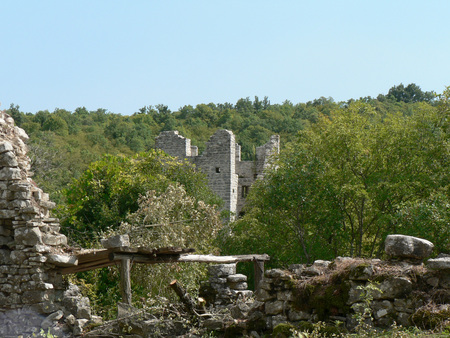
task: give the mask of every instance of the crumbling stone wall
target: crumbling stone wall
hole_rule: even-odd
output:
[[[228,130],[218,130],[207,142],[205,151],[199,156],[197,147],[191,145],[191,140],[179,135],[178,131],[167,131],[163,132],[156,138],[155,143],[156,148],[164,151],[169,155],[188,159],[207,175],[210,188],[221,197],[224,201],[226,209],[237,215],[240,214],[245,203],[245,198],[251,186],[257,178],[262,178],[264,169],[269,165],[269,159],[271,155],[279,152],[280,143],[280,139],[278,135],[272,136],[268,143],[256,149],[256,161],[241,161],[241,150],[240,145],[236,143],[234,134]]]
[[[321,321],[331,325],[339,321],[344,329],[351,331],[358,325],[357,316],[364,316],[364,311],[368,311],[364,321],[369,327],[388,328],[395,323],[404,327],[416,326],[422,329],[434,329],[440,325],[450,325],[450,255],[441,254],[436,258],[422,261],[432,253],[433,244],[428,241],[409,236],[391,235],[386,240],[386,252],[389,256],[388,260],[339,257],[333,261],[316,260],[312,265],[300,264],[291,265],[288,270],[278,269],[267,270],[254,298],[225,298],[236,293],[225,288],[230,279],[217,276],[216,270],[223,276],[227,270],[227,264],[210,267],[209,289],[205,284],[203,290],[215,291],[217,299],[206,296],[210,304],[228,307],[233,320],[219,317],[205,321],[204,325],[212,330],[239,335],[250,335],[254,332],[270,332],[280,325],[288,328],[311,329],[314,323]]]
[[[65,316],[69,316],[70,312],[62,305],[65,288],[61,274],[55,268],[55,264],[61,265],[70,262],[70,256],[62,254],[62,247],[67,244],[67,238],[60,231],[59,220],[50,216],[50,210],[56,206],[49,200],[49,196],[36,186],[35,182],[31,179],[32,174],[26,144],[28,137],[24,130],[14,125],[14,121],[6,112],[0,111],[0,337],[27,333],[30,334],[43,327],[48,328]],[[84,314],[85,319],[90,319],[90,315]],[[74,297],[73,292],[69,297]]]

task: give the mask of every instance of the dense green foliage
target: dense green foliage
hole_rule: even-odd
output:
[[[159,194],[165,191],[169,185],[177,183],[183,185],[188,195],[212,205],[220,204],[220,200],[216,197],[207,186],[206,178],[203,174],[195,170],[194,166],[187,162],[181,162],[160,151],[153,150],[145,153],[140,153],[129,157],[121,156],[105,155],[103,159],[92,163],[79,179],[73,181],[69,188],[63,191],[66,203],[62,205],[58,212],[61,218],[62,229],[72,239],[87,246],[94,239],[96,234],[110,228],[116,228],[125,220],[129,213],[135,212],[139,205],[139,197],[151,190]]]
[[[450,89],[446,89],[436,107],[423,102],[412,104],[411,114],[384,111],[369,103],[359,101],[321,116],[317,123],[299,133],[297,139],[284,149],[263,180],[253,186],[247,200],[246,216],[232,224],[231,235],[225,241],[225,248],[231,253],[250,251],[270,254],[275,265],[297,262],[310,262],[318,258],[330,258],[338,256],[380,256],[383,251],[383,241],[387,234],[399,233],[425,237],[436,244],[438,252],[450,252],[450,217],[449,180],[450,162],[449,133]]]

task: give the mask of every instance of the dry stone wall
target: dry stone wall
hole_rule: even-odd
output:
[[[49,196],[40,189],[31,178],[32,174],[26,144],[28,137],[24,130],[14,125],[14,120],[2,110],[0,116],[0,336],[4,337],[22,334],[26,336],[43,328],[57,327],[58,321],[66,319],[72,312],[63,306],[65,286],[61,277],[54,265],[74,264],[72,256],[63,254],[62,248],[67,244],[67,238],[60,231],[59,220],[50,216],[50,211],[56,205],[49,200]],[[87,320],[91,320],[89,309],[84,312],[72,315],[74,323],[81,317]],[[68,304],[73,304],[72,308],[79,308],[78,303],[65,299]],[[83,298],[81,307],[88,309]],[[79,294],[77,300],[82,298]],[[74,297],[73,291],[70,297]]]
[[[438,329],[447,326],[450,330],[450,255],[440,254],[436,258],[425,260],[433,251],[433,244],[426,240],[409,236],[391,235],[386,238],[386,251],[389,256],[388,260],[339,257],[333,261],[316,260],[312,265],[300,264],[291,265],[288,270],[277,269],[267,270],[253,299],[245,295],[226,298],[220,295],[230,295],[234,293],[225,287],[230,284],[230,277],[224,276],[228,266],[210,267],[209,289],[205,284],[202,289],[212,291],[216,298],[211,298],[206,292],[205,296],[212,305],[226,306],[230,310],[228,317],[209,319],[203,324],[210,329],[223,332],[227,334],[256,336],[258,334],[275,331],[282,327],[301,330],[312,330],[314,324],[320,322],[327,323],[327,333],[334,333],[352,331],[362,322],[376,330],[389,328],[394,324],[405,327],[415,326],[425,330]],[[337,321],[341,323],[340,329],[334,326]],[[227,272],[233,277],[235,269]]]

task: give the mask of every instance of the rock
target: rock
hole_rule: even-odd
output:
[[[53,254],[52,254],[47,256],[47,263],[50,263],[55,265],[56,266],[66,267],[67,266],[74,266],[78,264],[78,260],[76,256],[61,255]]]
[[[430,269],[437,270],[449,270],[450,268],[450,257],[442,257],[440,258],[430,259],[426,262],[426,266]]]
[[[306,266],[305,264],[290,264],[288,268],[290,272],[299,276],[301,275],[303,270]]]
[[[21,178],[21,176],[20,169],[16,168],[4,167],[4,168],[0,170],[0,180],[20,180]]]
[[[44,244],[53,246],[66,245],[67,243],[67,238],[65,235],[61,234],[45,234],[42,239],[42,240]]]
[[[433,243],[427,240],[411,236],[401,235],[388,235],[385,242],[385,250],[388,255],[392,257],[409,258],[421,260],[427,257],[431,254],[434,247]]]
[[[89,320],[87,319],[76,319],[73,328],[73,334],[76,336],[81,335],[83,332],[83,328],[88,324]]]
[[[210,265],[208,268],[208,272],[210,276],[221,277],[232,275],[236,275],[236,265],[237,264],[234,263],[230,264],[224,264]]]
[[[45,330],[46,330],[54,324],[54,322],[56,322],[60,320],[63,316],[63,311],[59,310],[47,316],[41,324],[41,328]]]
[[[242,274],[233,274],[235,275],[231,275],[227,276],[226,280],[231,283],[247,282],[247,276],[246,276]]]
[[[205,328],[212,331],[218,330],[222,330],[224,328],[224,324],[222,319],[210,318],[208,319],[207,319],[202,323]]]
[[[240,282],[236,283],[228,283],[229,287],[234,290],[245,290],[249,287],[248,286],[246,282]]]
[[[255,294],[258,301],[264,302],[268,300],[276,298],[276,294],[272,293],[274,292],[271,293],[267,290],[263,289],[259,289]]]
[[[13,151],[14,149],[11,143],[3,140],[4,141],[0,141],[0,153],[3,153],[9,151]]]
[[[374,273],[374,269],[373,265],[369,264],[363,264],[365,263],[362,264],[352,268],[351,267],[349,279],[354,280],[366,281],[370,279],[373,275]]]
[[[37,227],[32,227],[34,228],[22,229],[16,229],[15,232],[15,239],[18,243],[29,246],[33,246],[37,244],[42,244],[42,234],[39,228]]]
[[[279,269],[273,269],[265,271],[265,277],[276,279],[288,280],[292,279],[292,278],[291,274],[287,271]]]
[[[374,299],[389,299],[402,298],[407,295],[412,291],[412,284],[410,280],[405,277],[392,277],[380,283],[378,287],[381,291],[374,291],[373,294]]]
[[[393,304],[389,301],[388,300],[384,300],[382,301],[374,301],[371,306],[373,311],[374,317],[377,320],[381,318],[391,314],[394,312],[394,308]]]
[[[288,314],[288,317],[290,321],[298,321],[305,320],[307,321],[311,319],[311,315],[309,313],[301,311],[298,311],[291,309]]]
[[[130,246],[129,236],[127,235],[117,235],[106,239],[102,239],[101,242],[102,246],[105,248],[128,247]]]
[[[280,314],[283,310],[284,302],[282,301],[277,300],[273,301],[269,301],[265,303],[265,313],[268,315],[273,315]]]

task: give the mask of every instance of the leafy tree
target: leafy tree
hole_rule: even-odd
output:
[[[101,160],[91,164],[78,180],[74,180],[70,187],[64,191],[66,202],[59,212],[62,219],[63,231],[70,234],[73,239],[83,242],[92,240],[98,232],[118,227],[128,214],[137,211],[139,204],[137,199],[148,191],[153,190],[159,193],[163,191],[171,184],[178,182],[184,186],[189,196],[193,196],[209,204],[220,204],[219,200],[209,189],[204,175],[195,171],[194,167],[188,162],[180,162],[160,151],[151,151],[146,153],[140,153],[131,157],[107,155]]]
[[[387,97],[393,97],[397,101],[402,101],[407,103],[414,102],[432,102],[436,95],[432,92],[423,92],[420,87],[413,83],[411,83],[405,87],[403,84],[398,85],[391,88],[388,93]]]
[[[171,247],[194,248],[197,253],[211,254],[218,251],[213,245],[213,241],[222,225],[219,213],[216,208],[188,195],[183,186],[170,184],[165,191],[159,194],[154,191],[149,191],[138,199],[138,209],[127,218],[117,229],[106,231],[105,238],[119,234],[129,234],[132,247],[150,247],[154,248]],[[191,292],[197,292],[200,280],[205,276],[205,265],[178,264],[149,266],[142,265],[133,267],[133,284],[144,286],[154,295],[159,294],[170,295],[160,287],[162,283],[167,284],[174,278],[179,279],[186,285]],[[151,280],[147,277],[151,275]]]
[[[431,203],[440,191],[439,206],[448,205],[448,185],[449,157],[448,134],[448,104],[436,109],[422,102],[420,112],[412,115],[378,113],[369,103],[353,102],[348,107],[332,111],[329,116],[322,115],[317,123],[299,133],[298,139],[284,150],[264,179],[252,187],[248,200],[248,207],[244,217],[232,225],[231,236],[225,239],[223,246],[227,252],[256,251],[272,254],[276,262],[285,264],[299,261],[310,262],[316,258],[330,258],[338,255],[365,256],[381,255],[383,246],[383,240],[387,234],[396,232],[420,235],[411,223],[407,223],[405,217],[399,217],[400,212],[418,215],[420,207]],[[438,229],[449,219],[443,207],[436,207],[430,215],[430,220],[440,216],[441,222],[428,222],[428,239],[441,243],[437,250],[448,251],[443,240],[447,232]]]
[[[42,126],[42,129],[48,131],[52,131],[58,134],[59,135],[63,136],[68,134],[68,126],[66,121],[61,117],[57,115],[52,115],[47,119],[46,119]]]

